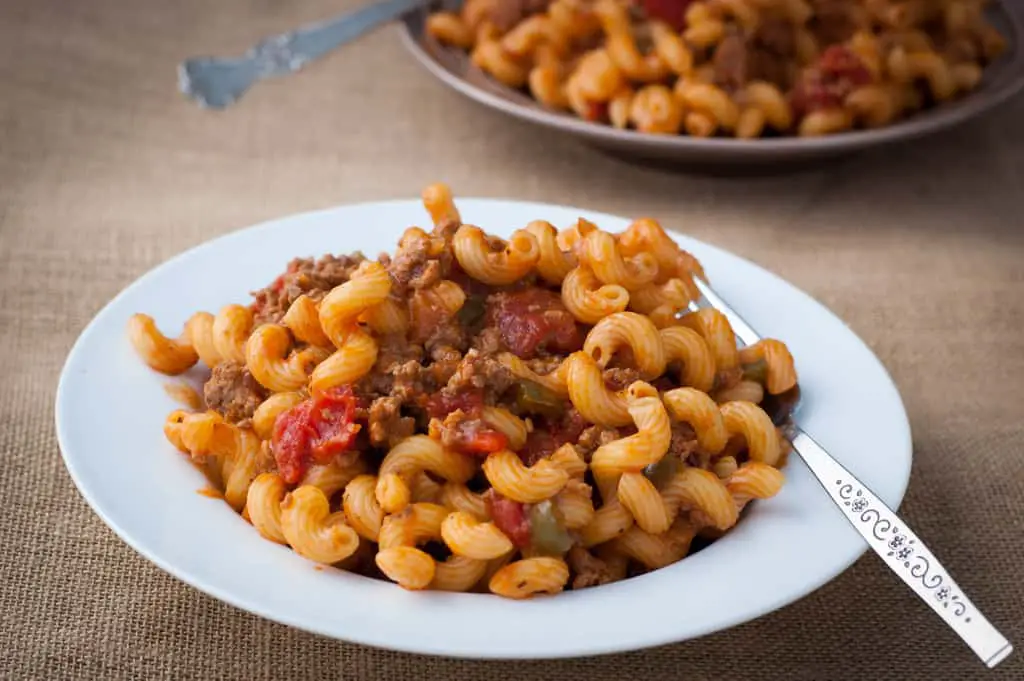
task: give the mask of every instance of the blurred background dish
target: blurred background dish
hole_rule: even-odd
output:
[[[721,136],[708,137],[645,133],[581,119],[577,114],[542,106],[527,90],[508,87],[478,68],[465,50],[441,44],[426,28],[431,9],[423,8],[404,16],[401,35],[407,48],[429,72],[453,89],[482,104],[525,121],[565,132],[594,147],[631,160],[656,162],[710,169],[771,168],[841,156],[872,147],[917,138],[946,129],[974,118],[1011,97],[1024,86],[1024,28],[1024,3],[992,2],[985,11],[985,20],[1005,38],[1005,47],[999,57],[985,66],[981,80],[974,90],[954,100],[922,110],[879,127],[811,137],[777,136],[743,139]],[[449,3],[445,9],[456,10],[459,3]]]

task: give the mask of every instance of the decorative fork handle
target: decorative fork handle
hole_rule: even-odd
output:
[[[1013,647],[970,601],[927,547],[892,510],[809,435],[797,426],[792,426],[789,431],[793,449],[803,460],[844,516],[893,572],[898,576],[951,627],[990,669],[1012,654]],[[761,337],[704,282],[695,277],[695,282],[706,302],[726,315],[738,339],[748,346],[756,343]]]
[[[363,35],[377,27],[423,4],[427,0],[387,0],[329,20],[308,25],[293,31],[270,37],[262,41],[240,58],[197,57],[188,59],[178,67],[179,89],[204,107],[222,109],[236,101],[259,79],[285,75],[298,71],[306,64]]]

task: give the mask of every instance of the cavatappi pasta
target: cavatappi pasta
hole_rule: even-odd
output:
[[[446,185],[433,185],[422,194],[434,228],[408,228],[393,255],[370,260],[360,254],[293,260],[274,282],[253,294],[253,303],[193,314],[178,337],[166,337],[150,317],[137,313],[128,323],[129,336],[140,357],[159,373],[180,374],[201,363],[209,373],[200,406],[172,412],[163,423],[167,440],[201,467],[229,504],[263,536],[310,560],[393,581],[408,590],[482,591],[519,599],[606,583],[681,560],[695,543],[721,536],[737,523],[746,504],[779,492],[787,445],[777,429],[797,388],[793,358],[783,342],[771,339],[740,349],[726,318],[713,309],[690,310],[703,269],[651,219],[636,220],[621,234],[609,234],[584,220],[560,230],[546,221],[531,222],[506,242],[462,221]],[[524,45],[553,29],[535,26],[514,38]],[[659,67],[641,54],[633,65],[638,73]]]
[[[586,120],[651,134],[756,138],[768,135],[814,136],[888,125],[922,110],[960,97],[978,87],[984,69],[1006,50],[1006,40],[983,16],[988,0],[538,0],[465,0],[459,12],[439,11],[427,17],[426,32],[441,43],[468,53],[474,65],[507,87],[527,90],[541,105],[577,115]]]

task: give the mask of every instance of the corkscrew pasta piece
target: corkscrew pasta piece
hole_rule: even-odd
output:
[[[652,84],[638,90],[631,100],[629,111],[629,119],[639,132],[655,134],[678,134],[682,126],[684,114],[683,108],[669,88],[659,84]]]
[[[551,18],[544,14],[535,14],[525,18],[502,37],[501,42],[502,48],[514,58],[522,58],[531,57],[536,50],[542,45],[551,46],[557,53],[564,54],[569,50],[569,38]]]
[[[214,478],[223,490],[225,501],[237,511],[241,511],[245,504],[249,486],[260,472],[260,440],[251,430],[226,423],[218,415],[209,413],[189,414],[178,411],[172,413],[165,423],[165,436],[180,450],[190,453],[198,463],[205,463],[207,472]]]
[[[638,380],[627,389],[627,401],[629,412],[637,428],[637,433],[601,446],[592,455],[590,466],[602,497],[606,501],[611,498],[619,476],[625,472],[639,472],[645,467],[659,461],[668,449],[671,437],[671,425],[664,405],[653,387]]]
[[[372,475],[361,475],[354,478],[345,486],[342,501],[342,508],[348,523],[360,536],[370,541],[377,541],[380,530],[384,517],[384,512],[377,500],[375,494],[378,479]]]
[[[412,491],[408,483],[396,473],[387,473],[381,475],[375,484],[375,497],[382,509],[388,514],[397,513],[406,508],[412,502]]]
[[[721,18],[717,17],[710,9],[707,2],[693,2],[688,6],[684,16],[686,29],[683,34],[684,41],[696,49],[704,50],[719,43],[725,35],[725,25]]]
[[[675,420],[687,423],[693,428],[699,445],[703,450],[712,454],[718,454],[725,448],[729,435],[718,405],[705,393],[691,388],[681,388],[664,392],[662,398],[669,413]]]
[[[731,495],[723,482],[712,472],[688,466],[675,475],[661,492],[667,503],[675,507],[699,513],[699,517],[716,529],[725,530],[734,526],[738,519],[738,509]]]
[[[633,516],[637,526],[644,532],[654,534],[659,534],[667,531],[673,520],[659,492],[652,482],[641,473],[628,472],[622,474],[618,484],[617,493],[619,501]]]
[[[734,333],[726,317],[716,309],[706,308],[686,315],[680,319],[680,324],[697,332],[703,339],[712,353],[717,371],[721,372],[736,368],[739,364],[739,354]]]
[[[432,219],[434,225],[439,225],[447,221],[453,221],[461,224],[461,216],[454,202],[451,190],[445,183],[434,183],[425,188],[421,195],[422,203]]]
[[[956,93],[956,83],[947,64],[940,55],[933,51],[921,51],[909,53],[903,47],[896,47],[888,54],[887,69],[889,74],[897,83],[908,84],[918,80],[922,80],[927,83],[931,95],[938,101],[945,101],[951,99]]]
[[[517,230],[506,244],[502,244],[497,251],[480,228],[470,225],[463,225],[455,235],[453,243],[454,253],[461,267],[472,277],[482,282],[493,285],[503,285],[512,283],[524,277],[537,263],[540,257],[540,248],[535,238],[527,230]]]
[[[540,254],[536,264],[537,271],[546,282],[554,286],[561,285],[566,277],[576,265],[576,258],[571,251],[563,251],[557,242],[557,230],[547,221],[533,221],[526,226],[525,230],[531,234],[537,242]]]
[[[427,19],[426,28],[428,33],[440,42],[468,50],[474,42],[474,34],[456,13],[448,12],[439,12],[430,15]]]
[[[441,524],[449,512],[441,505],[420,503],[409,506],[399,513],[385,518],[379,533],[379,550],[375,558],[377,565],[386,576],[406,589],[417,590],[426,588],[434,579],[436,571],[434,559],[416,546],[431,540],[439,540]]]
[[[739,361],[744,365],[749,365],[760,361],[766,364],[764,385],[769,394],[780,394],[793,388],[797,382],[794,360],[791,353],[783,342],[773,339],[764,339],[739,351]]]
[[[434,568],[434,577],[427,589],[444,591],[463,592],[468,591],[483,579],[487,571],[489,562],[456,556],[452,556],[442,562],[436,562]]]
[[[281,503],[287,491],[287,487],[278,474],[274,473],[263,473],[254,480],[248,489],[245,507],[248,513],[250,521],[262,537],[280,544],[288,544],[283,533],[281,521]]]
[[[587,266],[581,266],[575,268],[568,273],[563,282],[561,294],[563,303],[578,321],[587,324],[595,324],[603,318],[614,313],[624,311],[630,302],[630,294],[623,286],[602,283]]]
[[[867,127],[882,127],[888,124],[896,118],[900,111],[900,93],[891,86],[883,85],[867,85],[853,90],[844,100],[844,106],[848,109],[855,120]]]
[[[656,378],[664,373],[667,363],[665,352],[658,329],[646,316],[630,312],[620,312],[601,319],[590,331],[585,339],[583,351],[592,357],[602,368],[607,366],[621,349],[626,348],[630,350],[637,369],[642,379],[649,380]]]
[[[247,341],[245,363],[252,376],[267,389],[274,392],[296,391],[304,387],[317,366],[327,358],[328,351],[313,346],[292,350],[291,335],[285,327],[274,324],[263,324],[251,333]]]
[[[301,486],[313,486],[318,488],[329,498],[333,497],[336,493],[344,489],[349,482],[356,477],[366,472],[367,468],[365,461],[360,457],[347,459],[338,458],[326,464],[314,464],[310,466],[299,482]]]
[[[852,114],[848,109],[832,107],[811,112],[802,119],[798,127],[798,135],[803,136],[819,136],[843,132],[851,129],[854,123]]]
[[[501,433],[507,438],[509,447],[514,451],[518,451],[525,445],[529,432],[526,423],[520,418],[507,409],[500,407],[494,407],[484,406],[482,413],[482,419],[491,427]]]
[[[129,321],[128,327],[130,340],[137,354],[154,370],[170,375],[178,375],[186,371],[198,362],[199,356],[193,346],[185,340],[175,340],[167,338],[158,330],[152,317],[142,314],[134,314]]]
[[[306,295],[302,294],[294,300],[282,318],[281,323],[290,330],[296,339],[305,343],[321,347],[331,347],[331,342],[324,333],[320,325],[318,304]]]
[[[765,390],[761,384],[755,381],[743,380],[733,386],[717,390],[713,394],[713,399],[719,404],[731,401],[745,401],[760,405],[764,398]]]
[[[644,83],[653,83],[664,79],[669,73],[669,69],[656,52],[651,52],[645,55],[639,50],[630,28],[627,6],[612,0],[598,0],[594,6],[594,11],[600,22],[606,37],[605,48],[618,69],[631,80]]]
[[[749,402],[733,401],[719,406],[726,430],[732,435],[742,435],[746,442],[750,458],[770,465],[777,465],[781,452],[778,434],[769,416],[758,406]]]
[[[402,334],[407,330],[409,323],[408,314],[404,306],[389,297],[376,305],[370,307],[360,316],[360,320],[365,322],[375,333],[383,335]]]
[[[512,551],[514,547],[510,539],[492,522],[479,521],[471,515],[460,511],[456,511],[449,514],[442,523],[440,530],[442,539],[455,555],[482,561],[494,559]]]
[[[562,591],[569,578],[569,568],[563,559],[550,557],[532,557],[511,562],[497,571],[489,580],[489,587],[492,592],[505,597],[517,599],[527,598],[540,594],[556,594]]]
[[[417,475],[414,475],[410,484],[411,502],[441,503],[441,496],[443,485],[435,481],[427,473],[421,472]]]
[[[319,488],[311,486],[300,486],[287,495],[281,503],[281,529],[286,540],[296,553],[317,562],[328,564],[336,563],[352,555],[359,546],[359,535],[345,523],[343,512],[331,512],[327,498]]]
[[[643,252],[627,258],[622,255],[612,235],[594,229],[582,238],[580,246],[580,259],[602,283],[621,286],[628,290],[634,290],[652,282],[658,273],[658,262],[652,254]]]
[[[348,281],[332,289],[321,301],[319,307],[319,320],[323,332],[335,347],[342,348],[351,335],[354,323],[360,315],[368,309],[385,301],[390,293],[391,281],[387,271],[380,263],[364,261]]]
[[[376,362],[379,350],[377,343],[372,336],[357,326],[353,326],[342,341],[337,350],[318,363],[310,376],[310,388],[315,391],[323,391],[336,386],[352,384],[368,374]],[[286,390],[295,388],[283,387],[278,389]],[[320,351],[316,347],[309,351]],[[283,383],[281,385],[292,385]]]
[[[471,53],[472,63],[486,73],[506,86],[517,89],[522,87],[526,84],[528,77],[528,69],[504,48],[498,39],[487,39],[477,42]]]
[[[631,87],[624,87],[617,92],[607,103],[607,111],[609,122],[612,126],[618,129],[627,129],[630,123],[630,115],[632,103],[636,93]]]
[[[693,70],[694,57],[692,52],[681,35],[677,33],[669,26],[662,21],[652,20],[650,24],[651,37],[654,51],[662,62],[677,75],[682,76],[689,74]]]
[[[587,421],[606,427],[617,427],[626,425],[632,422],[628,407],[625,391],[613,391],[608,389],[604,382],[602,370],[590,355],[585,352],[575,352],[563,363],[567,366],[566,379],[570,399],[574,406]]]
[[[605,543],[624,533],[635,524],[633,514],[621,504],[617,497],[612,497],[597,509],[592,519],[580,532],[580,536],[583,546],[590,547]]]
[[[537,503],[553,497],[565,486],[569,478],[566,471],[544,458],[528,468],[514,452],[503,450],[489,455],[482,466],[488,481],[497,492],[508,499],[522,503]]]
[[[257,407],[252,418],[252,427],[259,438],[263,440],[270,439],[278,416],[303,401],[305,397],[301,392],[295,391],[281,392],[272,394]]]
[[[549,374],[539,374],[533,371],[523,360],[511,353],[501,353],[498,357],[499,361],[509,370],[512,375],[520,379],[535,382],[560,397],[567,397],[569,393],[566,379],[568,370],[566,361]]]
[[[649,533],[636,525],[610,543],[612,549],[650,569],[657,569],[679,561],[688,553],[692,540],[696,535],[695,528],[686,520],[680,519],[668,530],[662,533]]]
[[[680,80],[675,87],[675,92],[681,103],[688,111],[703,116],[705,120],[695,124],[696,118],[687,117],[687,133],[696,136],[709,136],[719,129],[730,132],[736,129],[740,115],[739,108],[729,95],[721,89],[709,83],[689,82]],[[710,123],[711,129],[706,128]]]
[[[200,360],[208,367],[212,368],[221,362],[223,358],[215,343],[213,331],[215,316],[207,312],[197,312],[186,321],[183,336],[192,347],[198,355]]]
[[[439,503],[452,510],[465,513],[481,521],[490,520],[490,514],[483,496],[472,491],[464,484],[449,481],[442,486]]]
[[[751,499],[766,499],[774,496],[780,492],[786,478],[783,473],[775,467],[761,462],[752,461],[746,463],[725,477],[726,487],[740,508]]]
[[[592,496],[591,487],[580,480],[569,480],[564,489],[554,497],[554,504],[562,518],[565,527],[569,530],[578,530],[586,526],[594,519],[595,511]]]
[[[385,457],[380,466],[377,490],[377,498],[385,508],[390,507],[394,513],[403,506],[394,501],[393,491],[386,487],[399,484],[388,476],[397,476],[408,488],[408,484],[404,482],[420,472],[427,471],[440,478],[457,483],[464,483],[472,477],[476,469],[473,461],[467,456],[447,450],[438,442],[425,435],[415,435],[403,440],[393,447]]]
[[[681,363],[680,383],[685,386],[689,386],[703,392],[709,392],[714,384],[716,368],[715,359],[710,348],[699,333],[690,328],[679,326],[660,329],[659,334],[664,350],[667,364]]]
[[[212,328],[213,342],[219,355],[226,361],[233,361],[241,363],[247,361],[247,341],[253,329],[253,315],[249,307],[234,304],[223,307],[214,318]]]
[[[563,74],[563,68],[559,65],[544,64],[533,67],[528,74],[528,88],[531,94],[537,101],[546,106],[555,109],[560,110],[569,108],[569,101],[566,91]]]
[[[587,464],[580,456],[576,449],[572,444],[566,443],[557,449],[549,458],[551,462],[563,470],[569,475],[570,479],[576,479],[581,480],[584,476],[587,469]]]
[[[739,117],[736,124],[736,137],[749,139],[761,136],[766,126],[778,132],[786,132],[793,124],[793,114],[784,94],[773,84],[762,81],[753,81],[744,87],[738,98],[742,104]]]

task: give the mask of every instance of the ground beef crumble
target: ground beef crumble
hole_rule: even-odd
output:
[[[231,361],[218,363],[212,370],[211,376],[204,386],[204,397],[207,407],[220,413],[226,421],[246,426],[259,405],[268,397],[269,393],[255,379],[243,363]]]

